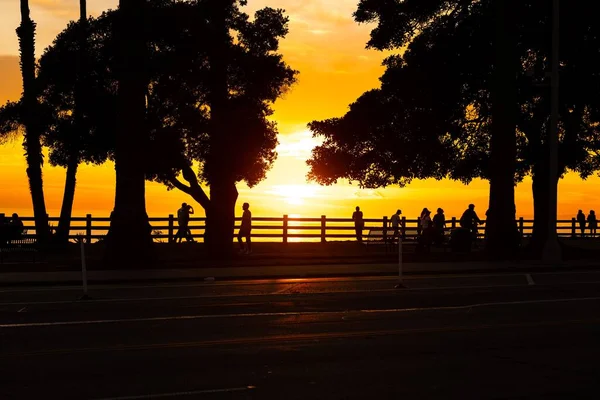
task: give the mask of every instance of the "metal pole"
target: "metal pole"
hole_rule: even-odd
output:
[[[559,41],[560,37],[559,32],[559,0],[553,0],[552,53],[551,90],[551,123],[548,144],[549,142],[549,208],[547,234],[547,241],[544,248],[543,255],[543,260],[548,263],[559,263],[561,260],[561,252],[558,240],[556,228],[557,221],[558,161],[558,130],[559,108]]]
[[[80,245],[81,255],[82,273],[83,295],[80,300],[84,300],[89,299],[88,293],[87,276],[86,260],[85,253],[85,244],[83,240],[81,240]]]

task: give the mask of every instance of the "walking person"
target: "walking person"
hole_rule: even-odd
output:
[[[581,232],[581,237],[585,237],[586,219],[585,214],[581,211],[583,210],[579,210],[577,216],[577,221],[579,225]]]
[[[597,224],[597,219],[594,210],[590,210],[590,212],[587,218],[587,222],[590,232],[591,237],[595,237],[596,236]]]
[[[245,254],[252,254],[251,243],[251,239],[252,217],[251,212],[249,209],[249,203],[243,203],[243,212],[242,219],[240,227],[237,238],[240,248],[240,253]],[[246,244],[244,247],[243,238],[247,239],[246,240]]]
[[[192,236],[188,226],[189,224],[190,214],[194,214],[194,210],[192,206],[186,203],[182,203],[182,207],[178,210],[177,214],[178,224],[179,228],[175,238],[177,243],[181,243],[184,238],[189,242],[195,242]]]
[[[392,241],[395,241],[397,237],[398,239],[400,236],[400,232],[401,220],[400,216],[402,213],[400,209],[398,209],[395,214],[393,214],[390,218],[390,225],[393,230],[393,234]]]
[[[362,243],[362,232],[364,228],[363,212],[359,210],[361,208],[357,206],[355,211],[352,216],[352,218],[354,222],[356,234],[356,238],[359,243]]]

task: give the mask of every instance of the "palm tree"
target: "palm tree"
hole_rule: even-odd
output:
[[[66,170],[66,176],[64,192],[56,238],[57,242],[63,244],[67,243],[69,238],[70,227],[76,184],[76,177],[78,168],[80,161],[80,149],[77,141],[74,137],[70,146]],[[87,65],[86,61],[87,55],[88,27],[87,18],[87,0],[80,0],[79,37],[78,62],[77,65],[77,86],[75,90],[75,108],[74,112],[75,130],[75,135],[81,135],[84,133],[79,131],[86,128],[83,126],[82,103],[86,87]]]
[[[116,43],[120,46],[118,80],[119,111],[115,155],[116,185],[115,204],[111,222],[108,244],[108,256],[115,260],[126,261],[148,255],[148,249],[152,244],[151,231],[145,205],[145,184],[144,161],[148,138],[145,127],[145,116],[147,81],[144,71],[146,52],[144,34],[144,20],[143,16],[146,5],[146,0],[119,0],[119,14],[115,34]]]
[[[24,146],[26,153],[27,173],[34,212],[36,234],[40,243],[46,243],[49,237],[49,229],[43,189],[42,167],[43,163],[42,147],[40,142],[41,128],[37,121],[36,112],[39,106],[35,88],[35,32],[36,24],[30,19],[29,0],[21,0],[21,23],[16,31],[19,39],[23,88],[24,123],[25,129]]]

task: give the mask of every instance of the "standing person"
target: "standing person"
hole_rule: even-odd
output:
[[[179,229],[176,235],[176,242],[180,244],[184,237],[189,243],[194,241],[188,226],[190,217],[190,214],[194,214],[194,210],[192,206],[186,203],[182,203],[182,207],[178,210],[177,214]]]
[[[444,235],[444,231],[446,223],[444,212],[444,209],[438,208],[436,214],[433,219],[433,228],[435,229],[436,243],[441,244],[443,241]]]
[[[581,233],[581,237],[584,237],[585,235],[586,222],[586,218],[582,210],[579,210],[577,216],[577,220],[580,227]]]
[[[589,226],[591,236],[594,237],[596,236],[597,224],[597,219],[594,210],[590,210],[590,212],[587,218],[588,228]]]
[[[355,211],[352,216],[352,218],[354,222],[356,234],[356,238],[359,243],[362,243],[362,231],[364,228],[363,212],[359,210],[361,208],[357,206]]]
[[[417,232],[418,236],[420,236],[425,233],[423,232],[431,226],[432,222],[430,215],[431,212],[427,209],[429,208],[424,208],[421,213],[418,219],[418,227]]]
[[[17,213],[13,213],[11,219],[9,223],[11,229],[11,233],[14,237],[15,238],[21,238],[24,233],[24,225],[21,219],[18,215]]]
[[[400,237],[400,232],[399,228],[401,224],[401,221],[400,216],[402,213],[400,209],[398,209],[395,214],[392,215],[390,219],[390,226],[392,227],[393,231],[393,239],[391,240],[395,240],[395,238]]]
[[[241,224],[237,239],[240,246],[240,252],[244,254],[252,254],[251,243],[251,237],[252,217],[251,213],[249,209],[249,203],[243,203],[243,212]],[[244,236],[246,239],[246,245],[245,248],[242,239]]]
[[[461,227],[470,230],[473,240],[477,240],[478,230],[477,226],[482,223],[475,211],[475,205],[471,203],[461,217],[460,222]]]

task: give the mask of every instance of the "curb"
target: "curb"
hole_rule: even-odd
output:
[[[392,277],[397,276],[396,272],[381,271],[379,272],[317,273],[304,274],[300,273],[288,274],[278,274],[235,276],[235,275],[215,277],[202,276],[192,277],[137,278],[127,279],[120,278],[112,279],[88,279],[88,284],[114,284],[172,282],[205,282],[238,281],[289,279],[341,278],[358,277]],[[428,270],[404,272],[402,275],[416,277],[462,275],[483,275],[492,273],[498,274],[564,272],[580,272],[594,270],[600,270],[600,265],[574,266],[515,266],[496,268],[486,268],[439,270]],[[0,282],[0,287],[17,287],[34,286],[38,287],[65,286],[78,286],[82,284],[81,280],[70,280],[42,281]]]

